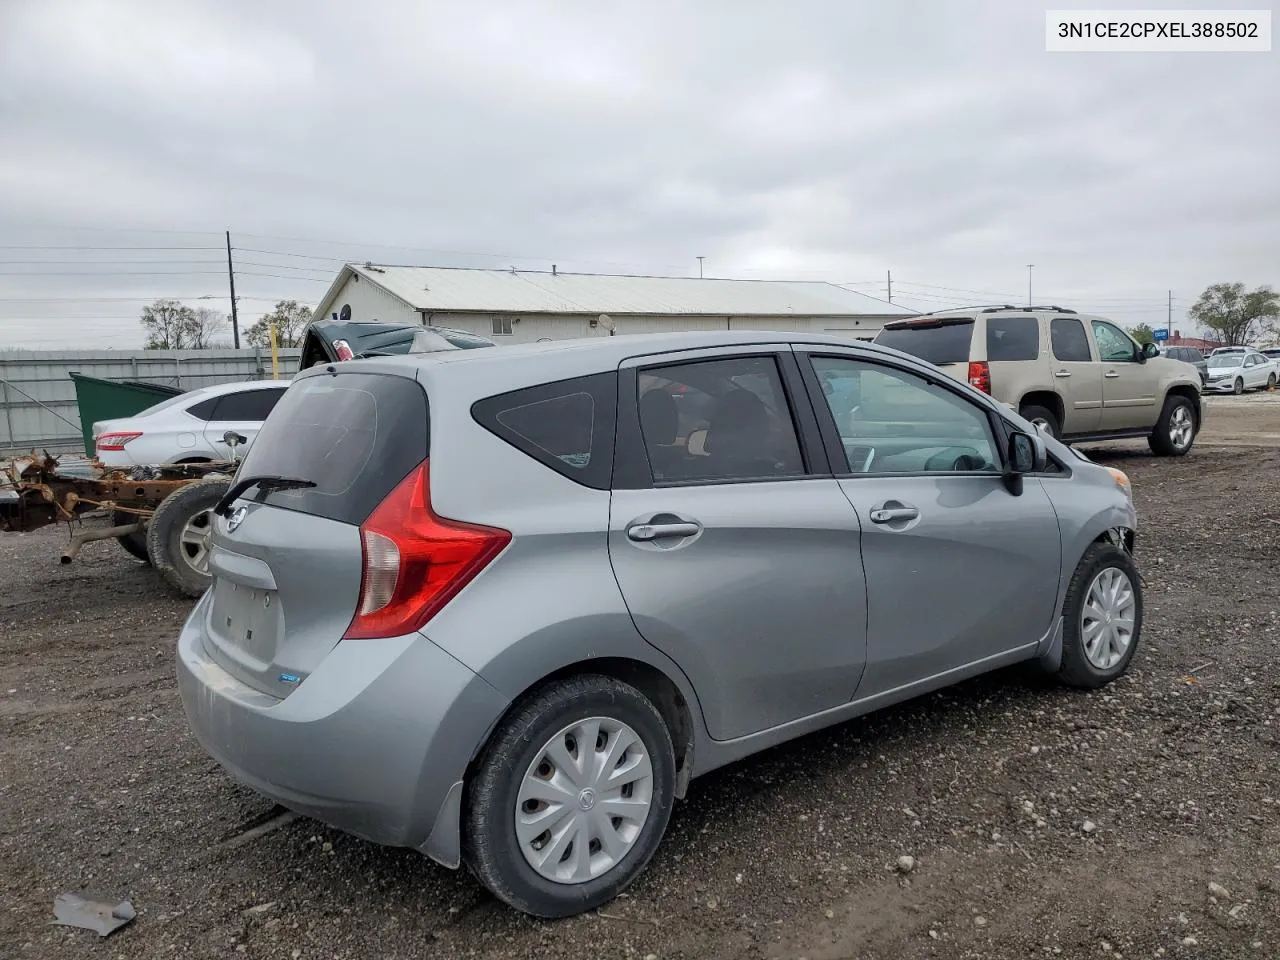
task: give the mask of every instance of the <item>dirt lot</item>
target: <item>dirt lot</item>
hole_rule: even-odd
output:
[[[188,736],[172,675],[172,640],[189,604],[165,597],[152,575],[110,544],[93,545],[73,566],[58,566],[61,530],[0,537],[0,958],[212,957],[309,958],[438,957],[783,958],[1280,957],[1280,602],[1275,585],[1280,509],[1280,404],[1262,397],[1214,401],[1211,427],[1191,456],[1157,461],[1141,445],[1094,450],[1132,475],[1143,523],[1138,544],[1148,597],[1143,646],[1129,677],[1098,694],[1070,692],[1011,673],[988,678],[821,733],[696,781],[652,867],[627,896],[595,915],[556,924],[527,921],[494,902],[465,874],[450,873],[413,853],[380,849],[302,819],[246,839],[245,832],[282,812],[229,781]],[[49,926],[55,894],[82,889],[133,901],[139,918],[104,942],[89,932]],[[891,868],[904,853],[917,861],[907,876]]]

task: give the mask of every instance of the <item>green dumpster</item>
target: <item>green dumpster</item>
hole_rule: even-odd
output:
[[[183,392],[173,387],[137,381],[112,381],[70,372],[74,384],[86,455],[93,458],[95,451],[92,429],[94,423],[105,420],[131,416]]]

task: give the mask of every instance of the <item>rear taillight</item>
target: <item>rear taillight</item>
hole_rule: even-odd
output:
[[[337,339],[332,342],[339,361],[347,361],[354,358],[354,353],[348,342],[341,339]]]
[[[971,386],[987,394],[991,394],[991,385],[989,365],[986,361],[971,361],[968,366],[968,381]]]
[[[102,434],[95,439],[95,446],[98,451],[118,452],[123,450],[130,441],[142,436],[142,432],[111,432]]]
[[[441,518],[431,510],[428,461],[424,461],[387,496],[361,527],[363,567],[360,597],[356,613],[343,639],[370,639],[398,636],[420,629],[502,551],[512,538],[506,530]]]

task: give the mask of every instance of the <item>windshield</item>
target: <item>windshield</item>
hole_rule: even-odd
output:
[[[1211,357],[1208,361],[1208,367],[1212,369],[1227,368],[1231,368],[1240,366],[1244,358],[1243,354],[1231,354],[1218,354]]]
[[[899,350],[931,363],[940,364],[968,362],[973,328],[972,318],[914,321],[885,327],[875,339],[877,344]]]

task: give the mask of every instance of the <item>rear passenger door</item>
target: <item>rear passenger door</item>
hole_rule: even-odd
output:
[[[1039,479],[1026,477],[1021,495],[1012,494],[1003,481],[1003,459],[990,412],[946,380],[836,349],[796,347],[840,485],[859,516],[868,605],[867,668],[857,694],[859,702],[974,667],[989,669],[1024,655],[1053,628],[1060,575],[1060,534],[1054,510]],[[832,380],[857,380],[854,406],[825,385]]]
[[[793,354],[773,347],[745,347],[666,354],[627,361],[619,370],[618,434],[608,539],[612,567],[636,626],[645,639],[677,662],[697,689],[710,734],[719,741],[738,738],[844,704],[852,699],[865,663],[866,606],[857,517],[830,472]]]
[[[1103,403],[1102,370],[1093,351],[1083,323],[1078,317],[1053,317],[1050,321],[1051,368],[1056,389],[1063,401],[1064,413],[1063,434],[1067,436],[1094,432],[1099,429]]]
[[[257,435],[267,417],[280,399],[287,384],[278,386],[254,388],[226,394],[218,398],[204,431],[206,443],[224,459],[230,457],[231,449],[224,439],[226,432],[232,431],[246,438],[247,443],[237,451],[238,455],[243,455]]]

